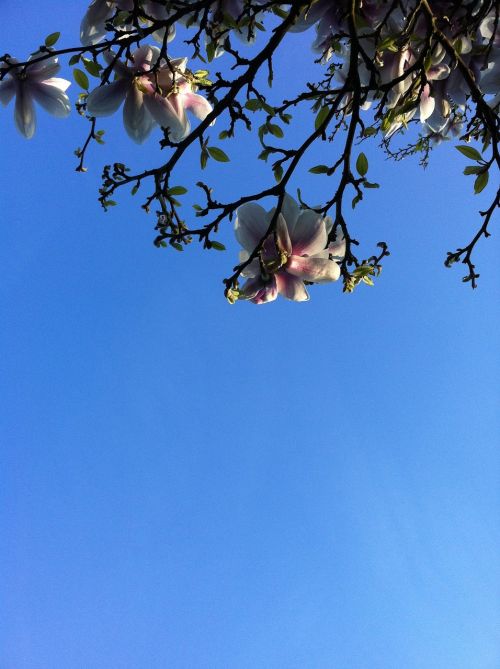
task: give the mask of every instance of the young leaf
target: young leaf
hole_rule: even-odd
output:
[[[101,68],[99,64],[92,60],[84,58],[83,61],[84,66],[88,73],[95,77],[100,77],[100,70]]]
[[[360,153],[357,159],[356,164],[356,169],[360,176],[363,177],[365,176],[368,170],[368,161],[364,153]]]
[[[207,149],[211,157],[215,160],[221,162],[229,162],[230,160],[226,153],[219,148],[217,147],[207,147]]]
[[[316,117],[315,122],[315,130],[318,130],[323,124],[330,111],[330,110],[328,106],[323,106],[319,111]]]
[[[56,44],[59,38],[61,33],[59,32],[55,32],[50,34],[45,38],[45,46],[47,47],[51,47]]]
[[[221,243],[217,241],[211,241],[210,244],[210,248],[212,248],[219,251],[223,251],[226,250],[226,247]]]
[[[188,192],[186,188],[182,186],[175,186],[168,189],[168,195],[172,196],[177,195],[182,195]]]
[[[316,174],[320,174],[327,173],[329,169],[328,166],[324,165],[316,165],[309,170],[310,173]]]
[[[475,181],[474,185],[474,189],[475,195],[479,193],[485,188],[488,183],[489,177],[489,172],[486,170],[479,174]]]
[[[248,99],[245,104],[245,108],[249,110],[254,112],[261,109],[262,105],[259,99],[254,98],[252,99]]]
[[[89,81],[87,75],[81,70],[77,68],[76,67],[73,71],[73,75],[76,83],[82,88],[87,91],[89,87]]]
[[[470,159],[478,162],[482,160],[481,154],[474,148],[470,146],[464,145],[461,145],[454,147],[459,151],[465,156]]]
[[[283,131],[280,126],[276,125],[277,124],[268,123],[267,126],[269,132],[273,135],[278,138],[283,138],[284,134]]]

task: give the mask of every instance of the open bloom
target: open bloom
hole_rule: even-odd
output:
[[[105,39],[107,33],[106,24],[119,11],[131,12],[134,8],[134,4],[133,0],[94,0],[88,8],[81,22],[80,31],[80,38],[83,45],[94,45]],[[164,20],[168,19],[168,12],[165,6],[151,0],[145,0],[142,4],[144,14],[151,19]],[[162,42],[164,35],[164,28],[154,32],[153,36],[157,41]],[[167,41],[171,41],[175,36],[175,26],[171,26],[169,32]],[[134,27],[126,24],[124,27],[129,28]],[[145,24],[148,25],[147,19]]]
[[[112,65],[117,77],[111,84],[98,87],[91,92],[87,99],[87,112],[95,117],[112,115],[124,101],[123,116],[124,126],[129,136],[138,143],[142,143],[148,136],[155,124],[169,130],[169,136],[172,141],[179,141],[189,134],[191,127],[185,111],[190,110],[197,118],[203,120],[212,110],[210,103],[202,96],[195,93],[184,75],[188,58],[173,59],[159,64],[160,50],[154,46],[142,46],[132,54],[132,63],[128,65],[117,60],[114,54],[107,52],[104,57]]]
[[[57,117],[65,117],[70,113],[71,107],[69,99],[65,92],[72,82],[52,76],[59,72],[60,66],[54,56],[25,67],[15,67],[9,71],[7,78],[0,82],[0,102],[6,106],[15,95],[16,100],[14,116],[17,128],[28,140],[34,135],[36,124],[36,118],[34,105],[35,101],[51,114]],[[10,63],[18,63],[13,58]],[[36,58],[38,53],[29,60]]]
[[[310,299],[303,281],[314,283],[325,283],[337,280],[340,275],[340,267],[336,261],[343,259],[345,252],[345,244],[343,237],[328,245],[328,237],[333,224],[329,217],[324,217],[312,210],[302,210],[291,196],[285,195],[282,208],[277,218],[276,232],[267,237],[258,258],[253,259],[246,267],[242,273],[248,279],[240,291],[240,296],[256,304],[260,304],[275,300],[279,294],[293,301],[304,301]],[[240,261],[244,262],[265,236],[276,209],[267,212],[257,203],[247,203],[238,208],[235,229],[236,238],[244,249],[240,254]]]

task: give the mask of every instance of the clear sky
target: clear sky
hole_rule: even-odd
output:
[[[1,475],[0,498],[0,669],[496,669],[500,666],[498,386],[498,234],[478,248],[479,288],[474,292],[460,282],[461,270],[443,268],[444,253],[469,239],[491,191],[473,198],[471,179],[460,175],[467,161],[448,145],[437,152],[425,173],[412,161],[390,164],[369,147],[370,177],[383,184],[358,207],[352,220],[356,234],[371,243],[385,238],[393,251],[376,286],[344,295],[339,284],[313,287],[308,304],[227,305],[220,280],[231,271],[238,250],[229,223],[220,232],[228,252],[168,251],[153,248],[153,220],[138,210],[139,200],[123,196],[119,206],[104,215],[96,200],[101,165],[116,158],[137,167],[161,161],[154,138],[139,148],[129,142],[117,116],[102,125],[109,130],[105,147],[93,147],[87,175],[75,174],[73,152],[87,128],[76,114],[64,122],[40,113],[37,136],[28,143],[14,129],[11,106],[0,110],[2,134],[1,168],[0,407]],[[51,32],[61,29],[64,46],[74,42],[85,3],[44,0],[38,3],[2,2],[1,50],[23,58]],[[264,184],[271,175],[255,160],[256,142],[241,131],[237,144],[224,146],[234,161],[207,174],[221,198]],[[301,84],[310,55],[304,35],[292,37],[282,58],[274,92],[277,101]],[[336,147],[324,144],[313,153],[295,182],[310,202],[324,200],[329,181],[306,172]],[[177,180],[188,185],[200,178],[193,157]]]

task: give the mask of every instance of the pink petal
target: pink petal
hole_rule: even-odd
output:
[[[190,126],[182,105],[179,105],[178,96],[173,95],[168,98],[163,97],[157,93],[144,95],[144,103],[153,118],[161,127],[169,130],[171,141],[179,141],[189,134]]]
[[[316,283],[326,283],[334,281],[338,279],[340,275],[340,268],[336,261],[318,257],[305,257],[291,256],[286,266],[286,272],[299,278],[303,281],[310,281]]]
[[[212,110],[212,105],[202,96],[193,92],[190,92],[182,94],[182,99],[185,109],[191,111],[198,119],[203,121]]]
[[[325,219],[322,216],[311,210],[303,210],[290,234],[293,248],[293,254],[298,256],[306,254],[313,255],[325,249],[327,244],[327,235]]]
[[[422,123],[429,118],[432,114],[434,110],[435,106],[435,100],[430,94],[430,88],[429,84],[426,84],[423,89],[420,99],[420,119]]]
[[[284,271],[281,271],[275,274],[278,292],[287,299],[299,302],[309,300],[309,296],[303,282],[297,277],[291,275]]]
[[[276,240],[279,251],[283,251],[289,255],[292,253],[292,247],[285,219],[281,213],[277,216],[276,229]]]
[[[273,301],[277,298],[278,294],[277,282],[274,274],[266,283],[261,277],[248,279],[241,289],[240,294],[244,299],[248,299],[257,304],[262,304]]]

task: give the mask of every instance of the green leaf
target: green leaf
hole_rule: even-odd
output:
[[[101,66],[96,62],[92,60],[84,58],[83,61],[84,66],[88,73],[92,76],[96,77],[100,77],[100,72]]]
[[[45,38],[45,46],[47,47],[51,47],[56,44],[59,38],[61,33],[59,32],[55,32],[50,34]]]
[[[284,134],[283,131],[280,126],[276,125],[277,124],[268,123],[267,126],[269,132],[273,135],[278,138],[283,138]]]
[[[69,59],[68,64],[70,66],[72,66],[76,64],[80,61],[80,56],[79,54],[75,54]]]
[[[378,183],[374,183],[366,181],[364,181],[363,184],[364,187],[368,189],[373,189],[380,188],[380,186]]]
[[[323,174],[328,172],[329,168],[328,166],[324,165],[316,165],[309,170],[310,173],[317,174]]]
[[[81,70],[77,68],[73,69],[73,74],[75,82],[82,88],[87,91],[88,91],[89,85],[89,81],[87,75]]]
[[[466,175],[477,174],[482,173],[483,169],[485,169],[481,166],[477,165],[471,165],[464,168],[463,174]]]
[[[281,165],[280,165],[275,168],[273,173],[274,173],[275,180],[279,183],[281,181],[283,174],[283,169]]]
[[[210,248],[220,251],[222,251],[226,250],[226,248],[222,243],[215,241],[211,241],[210,244]]]
[[[478,162],[482,161],[482,157],[480,153],[474,148],[470,146],[464,145],[460,145],[455,147],[459,151],[465,156],[470,159]]]
[[[360,153],[357,159],[356,164],[356,169],[360,176],[364,177],[366,174],[368,170],[368,161],[365,154],[364,153]]]
[[[182,186],[175,186],[168,189],[168,195],[172,196],[177,195],[182,195],[188,192],[186,188]]]
[[[208,62],[212,62],[215,56],[216,49],[216,45],[214,42],[210,42],[206,47],[207,58]]]
[[[257,111],[261,109],[262,107],[261,101],[255,98],[254,98],[252,99],[248,99],[245,104],[245,108],[251,111]]]
[[[475,195],[479,193],[485,188],[488,183],[489,177],[489,173],[486,169],[485,171],[478,175],[478,176],[475,181],[474,185],[474,189]]]
[[[183,246],[179,243],[175,242],[171,242],[171,246],[178,251],[183,251]]]
[[[203,149],[200,154],[200,163],[201,169],[205,169],[208,159],[208,154],[206,150],[204,149]]]
[[[215,160],[219,162],[229,162],[230,160],[226,153],[219,148],[217,147],[207,147],[207,149],[211,157]]]
[[[323,106],[319,111],[316,117],[315,122],[315,130],[317,130],[322,126],[328,115],[331,109],[327,106]]]

